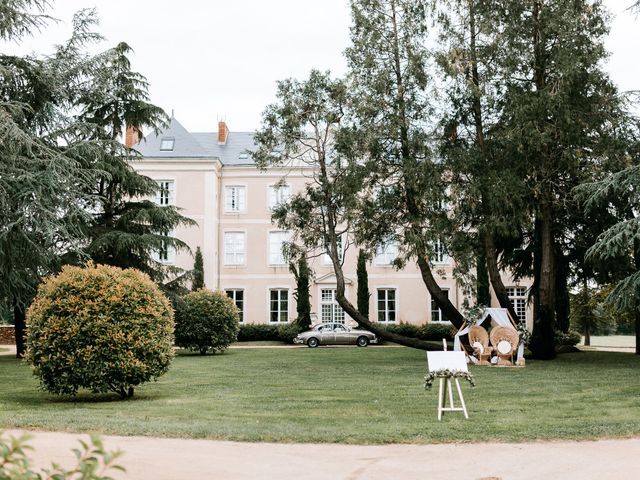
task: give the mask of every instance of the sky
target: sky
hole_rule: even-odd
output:
[[[51,53],[51,46],[63,42],[70,35],[72,14],[83,8],[96,7],[100,20],[99,31],[107,40],[94,48],[97,52],[125,40],[134,50],[132,66],[149,80],[151,101],[171,113],[190,131],[216,131],[218,120],[224,120],[231,131],[253,131],[260,127],[261,113],[267,105],[275,100],[276,82],[282,78],[305,78],[311,69],[330,70],[338,76],[346,71],[346,62],[342,54],[349,43],[349,29],[350,21],[348,0],[51,0],[49,15],[59,20],[31,37],[27,37],[19,45],[0,42],[0,51],[7,53]],[[625,10],[633,0],[603,0],[614,16],[610,35],[606,44],[611,55],[606,66],[613,80],[621,90],[640,90],[640,18]]]

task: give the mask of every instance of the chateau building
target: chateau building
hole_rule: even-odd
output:
[[[174,117],[165,131],[149,135],[134,147],[143,156],[132,164],[135,169],[159,183],[155,201],[162,205],[176,205],[182,209],[182,214],[194,220],[198,225],[180,228],[171,234],[186,242],[194,252],[199,245],[203,253],[206,288],[223,290],[233,299],[242,313],[242,322],[279,324],[292,321],[296,315],[294,292],[295,282],[282,255],[282,244],[289,239],[289,232],[278,229],[270,220],[273,207],[304,187],[311,172],[301,166],[298,170],[271,168],[265,172],[257,169],[248,151],[254,149],[253,132],[230,132],[225,122],[219,122],[217,132],[188,132]],[[410,262],[402,271],[391,267],[397,249],[392,244],[379,248],[368,267],[371,318],[385,324],[403,322],[415,324],[447,321],[430,297],[416,265]],[[336,301],[336,285],[331,262],[326,254],[309,260],[314,276],[311,283],[311,301],[313,322],[348,320]],[[454,278],[451,260],[441,248],[433,262],[440,284],[456,307],[463,308],[463,291]],[[505,274],[504,280],[517,312],[530,326],[532,321],[526,298],[528,284],[517,284]],[[344,271],[347,282],[346,295],[355,305],[357,285],[356,268],[357,250],[344,242]],[[187,269],[193,268],[193,257],[187,253],[169,250],[156,254],[159,261]],[[128,135],[127,142],[131,147],[133,136]]]

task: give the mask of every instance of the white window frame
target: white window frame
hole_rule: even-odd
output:
[[[290,195],[290,185],[277,185],[270,185],[268,188],[268,209],[272,210],[276,207],[284,203],[288,202]]]
[[[175,183],[176,183],[174,179],[161,179],[159,180],[155,180],[158,187],[155,198],[155,203],[160,206],[175,206]]]
[[[345,248],[345,244],[346,232],[337,236],[336,240],[338,252],[339,261],[342,263],[344,259]],[[325,247],[325,252],[322,256],[322,261],[323,265],[328,266],[333,264],[331,258],[327,252],[328,250],[328,244]]]
[[[338,303],[336,298],[337,294],[337,287],[320,287],[320,319],[322,323],[335,323],[346,324],[346,314],[342,308]],[[328,312],[328,317],[325,317],[325,312]],[[329,295],[325,295],[328,291]]]
[[[385,243],[378,245],[376,249],[375,264],[378,266],[392,266],[393,262],[398,256],[398,241],[390,241]]]
[[[290,290],[288,287],[269,287],[267,293],[267,303],[269,323],[272,324],[284,324],[289,322],[289,309],[291,305]],[[278,292],[277,305],[277,310],[272,309],[272,292]],[[282,309],[282,303],[285,298],[287,300],[286,309]],[[275,312],[277,320],[273,320],[272,316]],[[284,313],[285,320],[282,319]],[[284,299],[282,294],[284,291]]]
[[[449,263],[449,257],[446,252],[445,248],[444,243],[441,239],[437,239],[433,244],[433,250],[434,256],[432,263],[441,265]]]
[[[176,252],[174,246],[165,245],[164,249],[152,251],[152,258],[159,263],[167,265],[171,265],[175,263],[175,258]],[[175,238],[175,230],[172,230],[162,235],[165,236]]]
[[[429,319],[431,323],[442,323],[447,324],[451,322],[448,320],[444,320],[444,315],[440,308],[435,305],[435,301],[432,296],[430,299],[430,315]],[[448,288],[442,288],[449,298],[450,291]],[[437,320],[434,320],[434,314],[437,314]]]
[[[246,185],[226,185],[224,189],[225,195],[224,212],[233,214],[246,212],[247,206],[247,189]]]
[[[381,286],[376,289],[376,298],[377,320],[380,323],[397,323],[398,315],[398,288],[391,286]],[[380,293],[385,291],[384,300],[383,298],[384,306],[382,310],[380,308]],[[389,308],[390,301],[388,293],[393,291],[393,309]],[[390,313],[393,312],[393,320],[390,319]],[[382,313],[383,319],[379,319]]]
[[[510,300],[518,317],[516,320],[522,323],[526,324],[527,318],[527,288],[520,286],[511,286],[506,288],[505,286],[508,297]]]
[[[225,266],[242,266],[246,264],[247,239],[246,239],[247,235],[245,231],[225,231],[223,237],[223,245],[224,249],[223,262]],[[234,234],[236,239],[242,238],[241,247],[235,246],[229,241]]]
[[[228,298],[231,298],[238,309],[240,313],[239,317],[239,321],[242,323],[244,320],[246,300],[245,289],[237,287],[228,287],[224,289],[224,291]],[[237,293],[242,292],[242,298],[240,301],[242,306],[238,307]],[[229,295],[230,292],[233,295]]]
[[[269,266],[273,266],[277,267],[288,266],[282,250],[284,244],[290,240],[290,235],[288,231],[278,230],[280,231],[272,231],[268,232],[268,262]]]

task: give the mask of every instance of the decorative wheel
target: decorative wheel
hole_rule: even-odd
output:
[[[369,345],[369,340],[368,338],[364,336],[360,336],[357,340],[357,346],[360,347],[365,347]]]
[[[313,348],[314,348],[318,347],[319,343],[319,341],[317,338],[313,337],[312,337],[308,339],[307,343],[308,347]]]

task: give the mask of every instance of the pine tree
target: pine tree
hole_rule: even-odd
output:
[[[204,277],[204,269],[203,258],[201,250],[199,245],[196,250],[194,263],[194,267],[192,273],[192,291],[196,291],[205,288]]]
[[[94,213],[91,220],[84,225],[89,242],[85,252],[97,263],[113,265],[123,268],[136,268],[148,274],[155,282],[162,282],[179,274],[181,270],[153,258],[155,252],[174,250],[188,250],[187,245],[170,234],[181,225],[193,225],[195,222],[181,215],[175,206],[161,206],[148,199],[155,196],[159,188],[155,181],[136,172],[129,163],[137,158],[136,152],[120,143],[126,128],[133,128],[140,139],[144,128],[157,129],[166,124],[167,116],[162,110],[148,101],[148,83],[142,75],[132,70],[127,55],[132,51],[126,43],[120,43],[115,47],[97,56],[93,61],[92,75],[85,92],[78,100],[81,111],[80,118],[94,127],[88,138],[101,142],[103,150],[99,157],[83,159],[86,168],[104,172],[88,192],[95,200],[86,207]]]
[[[358,310],[363,316],[368,317],[369,315],[369,304],[370,294],[368,284],[368,275],[366,266],[367,260],[367,255],[363,250],[359,250],[357,264],[357,302]]]
[[[87,30],[95,22],[90,13],[82,12],[75,17],[73,35],[68,42],[59,46],[54,54],[45,57],[0,55],[0,300],[13,309],[16,332],[17,357],[21,357],[24,351],[25,311],[42,276],[55,271],[59,266],[59,256],[62,252],[81,249],[84,234],[80,226],[88,217],[83,205],[87,202],[86,188],[95,178],[95,172],[81,167],[77,157],[92,157],[100,154],[100,145],[80,138],[77,133],[87,130],[86,125],[71,115],[68,110],[83,82],[83,57],[77,53],[87,42],[96,38]],[[35,0],[11,0],[0,3],[0,40],[19,41],[45,25],[47,17],[43,14],[48,2]],[[38,14],[28,13],[34,9]]]

